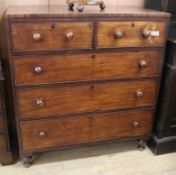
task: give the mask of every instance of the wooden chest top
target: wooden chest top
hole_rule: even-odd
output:
[[[8,8],[6,15],[7,18],[40,18],[45,17],[43,18],[50,17],[66,17],[70,18],[77,17],[111,17],[109,18],[116,17],[126,17],[126,18],[131,17],[144,18],[142,17],[149,18],[166,18],[170,17],[170,13],[160,12],[156,11],[142,8],[135,7],[131,7],[111,6],[107,6],[106,10],[102,11],[96,8],[91,7],[87,7],[84,11],[83,13],[77,12],[77,10],[73,11],[69,11],[67,6],[66,4],[63,6],[29,6],[17,7],[19,6],[12,7],[14,6]]]

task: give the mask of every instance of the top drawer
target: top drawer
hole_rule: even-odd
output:
[[[13,51],[17,52],[38,51],[46,51],[62,49],[76,49],[80,48],[85,49],[92,48],[93,35],[92,30],[93,32],[93,27],[91,22],[58,22],[56,23],[50,22],[32,23],[26,22],[24,23],[13,23],[11,27],[12,43],[12,47]]]
[[[149,21],[139,21],[135,22],[131,21],[110,21],[108,22],[99,22],[97,28],[97,48],[108,48],[129,47],[150,46],[164,45],[165,41],[166,29],[166,23],[162,21],[157,22]]]

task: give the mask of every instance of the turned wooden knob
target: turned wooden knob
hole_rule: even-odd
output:
[[[132,124],[134,128],[138,128],[139,126],[139,122],[135,121],[134,120]]]
[[[38,135],[39,135],[40,138],[43,138],[47,136],[47,132],[43,131],[39,131]]]
[[[136,98],[141,98],[143,96],[143,92],[139,90],[137,90],[135,94]]]
[[[119,39],[123,37],[123,32],[119,30],[115,30],[113,34],[114,38],[115,39]]]
[[[43,70],[41,66],[36,66],[35,68],[34,66],[34,71],[32,71],[36,74],[40,74]]]
[[[139,67],[143,68],[147,66],[147,62],[144,60],[140,60],[139,63]]]
[[[144,38],[148,38],[151,37],[151,31],[146,29],[144,29],[142,33],[142,34]]]
[[[113,34],[114,39],[119,39],[123,37],[123,32],[118,30],[115,30]]]
[[[37,99],[36,101],[36,105],[39,107],[43,107],[44,105],[44,101],[41,99]]]
[[[67,40],[69,41],[73,39],[74,39],[74,33],[70,31],[71,32],[67,32],[66,35]]]
[[[42,37],[43,36],[39,33],[34,33],[32,38],[33,38],[34,43],[35,42],[37,42],[41,41]]]

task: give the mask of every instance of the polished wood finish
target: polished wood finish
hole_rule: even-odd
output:
[[[127,47],[148,46],[160,45],[163,45],[165,41],[165,38],[166,26],[165,22],[141,21],[133,22],[135,21],[116,21],[114,22],[99,22],[97,28],[97,48],[106,48]],[[159,31],[159,36],[153,36],[145,37],[143,34],[144,30],[155,31]],[[118,32],[116,31],[123,33],[121,34],[123,35],[118,38],[114,37],[115,32]]]
[[[79,54],[74,54],[70,55],[66,54],[47,55],[37,56],[20,56],[14,57],[15,80],[17,85],[25,85],[43,83],[48,83],[70,81],[86,80],[109,79],[116,79],[129,78],[127,77],[133,78],[137,77],[158,76],[160,73],[161,60],[160,58],[162,53],[159,51],[136,51],[125,52],[101,53]],[[147,65],[141,65],[143,61]],[[38,68],[38,71],[35,70]]]
[[[149,137],[153,121],[153,116],[156,105],[162,68],[166,34],[170,14],[137,8],[131,8],[107,7],[107,9],[101,12],[94,9],[90,10],[86,9],[83,14],[75,11],[70,11],[64,7],[40,7],[9,8],[6,15],[9,49],[9,57],[7,61],[10,66],[8,74],[11,79],[9,86],[13,95],[14,108],[21,156],[25,166],[29,166],[29,160],[31,155],[40,152],[65,147],[84,144],[89,144],[121,139],[140,139],[139,148],[144,148],[143,140]]]
[[[33,117],[37,118],[43,116],[62,114],[75,113],[87,111],[98,111],[114,109],[119,109],[133,107],[147,106],[151,106],[155,104],[155,100],[157,89],[157,80],[142,80],[140,81],[116,82],[93,83],[87,84],[81,84],[54,86],[37,88],[19,88],[17,91],[17,100],[19,115],[20,118],[28,118]],[[139,97],[136,96],[138,90],[139,91],[143,92],[143,96]],[[43,106],[37,104],[37,100],[43,100]]]
[[[47,21],[49,22],[37,23],[26,22],[22,23],[13,23],[11,27],[12,35],[12,47],[14,52],[25,51],[41,51],[46,50],[67,49],[93,48],[92,47],[92,23],[90,22],[51,22]],[[70,33],[74,36],[69,35]]]
[[[84,11],[84,13],[80,13],[75,11],[69,11],[67,6],[63,5],[55,6],[44,6],[40,5],[42,6],[22,6],[24,7],[17,6],[13,6],[9,7],[7,12],[6,14],[6,18],[15,20],[20,19],[25,20],[23,19],[40,18],[62,18],[60,19],[67,18],[72,18],[70,19],[77,18],[102,18],[100,19],[106,18],[110,18],[110,19],[119,17],[120,19],[125,18],[130,18],[130,19],[134,18],[141,19],[141,18],[145,19],[147,18],[151,20],[151,18],[154,19],[158,18],[159,19],[166,19],[166,20],[170,17],[169,13],[154,11],[156,10],[145,9],[140,7],[126,6],[107,6],[106,10],[104,11],[95,10],[94,8],[89,8]]]
[[[30,121],[26,121],[20,122],[21,131],[22,135],[22,147],[23,151],[27,151],[35,149],[41,149],[49,147],[55,147],[59,145],[74,144],[79,144],[79,143],[117,138],[124,137],[144,135],[150,132],[153,115],[153,110],[144,110],[140,111],[136,111],[118,112],[97,114],[72,116],[63,117],[55,119],[47,119]],[[135,127],[132,123],[136,121],[139,122],[139,126]],[[38,134],[42,131],[47,134],[43,137]]]

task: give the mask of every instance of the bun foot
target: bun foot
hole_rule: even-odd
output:
[[[140,151],[144,151],[146,147],[145,144],[146,143],[142,140],[139,140],[138,149]]]
[[[25,156],[21,157],[21,159],[22,163],[25,168],[29,168],[31,166],[32,162],[33,160],[34,162],[35,157],[31,156]]]
[[[82,5],[78,5],[77,9],[79,12],[83,12],[84,8],[84,6]]]

